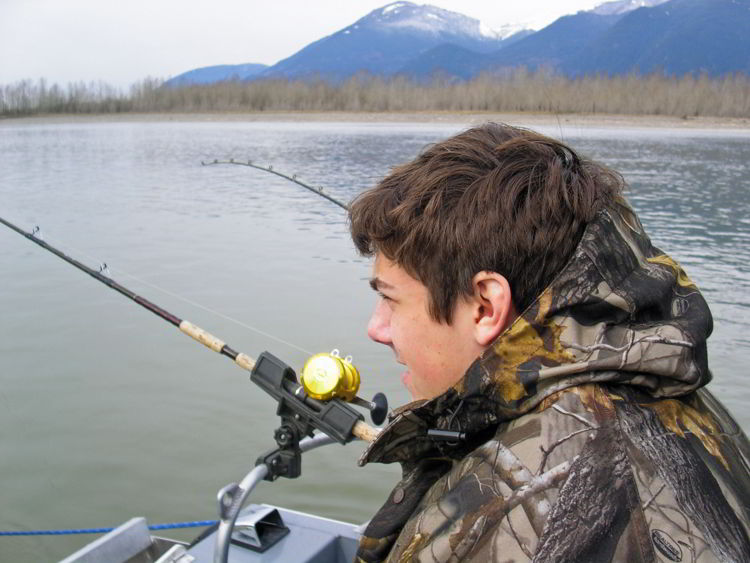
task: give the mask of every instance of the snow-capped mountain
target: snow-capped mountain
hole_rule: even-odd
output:
[[[460,35],[482,41],[486,39],[495,40],[502,40],[523,29],[516,24],[508,24],[497,30],[493,29],[483,24],[478,20],[465,15],[429,5],[418,5],[411,2],[399,1],[387,5],[372,12],[354,25],[359,25],[364,22],[371,26],[382,30],[407,28],[437,35],[448,34]]]
[[[432,6],[400,1],[383,6],[337,32],[312,43],[293,55],[246,79],[273,78],[344,80],[361,72],[384,76],[400,74],[419,80],[427,80],[436,75],[452,80],[468,80],[483,72],[504,72],[522,65],[531,70],[545,67],[569,76],[600,73],[609,74],[660,72],[677,75],[693,72],[704,72],[716,76],[732,72],[750,73],[750,33],[750,0],[614,0],[598,5],[595,9],[564,16],[539,31],[521,30],[511,24],[499,30],[490,30],[476,19]],[[190,73],[181,76],[185,83],[208,83],[226,79],[245,79],[243,73],[258,71],[251,64],[238,67],[213,67],[199,70],[200,77]]]
[[[480,24],[483,35],[492,36],[505,40],[510,38],[519,34],[525,34],[532,33],[533,30],[523,23],[509,23],[503,24],[498,28],[491,28],[480,21]]]
[[[333,79],[345,78],[361,71],[383,75],[395,73],[410,61],[438,45],[448,43],[479,53],[488,53],[501,48],[510,38],[507,34],[515,30],[511,28],[500,32],[489,30],[476,19],[429,5],[418,5],[411,2],[398,1],[377,9],[342,30],[309,45],[290,57],[274,65],[262,73],[263,77],[282,76],[292,78],[315,76]]]
[[[600,15],[620,15],[642,7],[652,7],[663,3],[669,0],[613,0],[597,5],[591,12]]]

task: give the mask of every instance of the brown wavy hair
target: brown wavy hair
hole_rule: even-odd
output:
[[[450,323],[458,296],[472,294],[472,276],[481,271],[493,271],[505,276],[509,283],[515,306],[520,313],[530,305],[566,264],[580,240],[585,227],[600,209],[611,204],[622,192],[624,184],[621,176],[603,165],[583,158],[565,144],[532,131],[503,124],[486,123],[427,147],[412,161],[396,167],[376,186],[361,193],[352,203],[349,214],[351,235],[359,252],[366,256],[382,253],[427,287],[430,297],[429,312],[434,319]]]

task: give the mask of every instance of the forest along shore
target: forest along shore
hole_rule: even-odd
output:
[[[104,83],[72,83],[64,87],[44,81],[25,80],[0,87],[0,115],[8,117],[67,114],[171,113],[320,112],[410,113],[433,112],[479,112],[563,115],[616,115],[671,116],[686,120],[695,117],[750,118],[750,77],[738,73],[714,78],[704,75],[665,76],[660,74],[568,78],[540,71],[530,72],[520,69],[505,76],[483,75],[466,82],[435,79],[430,82],[420,82],[401,77],[357,76],[342,82],[287,80],[230,81],[213,84],[170,87],[158,79],[146,79],[131,86],[127,93]]]

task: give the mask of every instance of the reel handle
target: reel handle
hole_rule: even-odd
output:
[[[369,410],[371,419],[374,424],[379,425],[384,422],[388,411],[388,404],[386,396],[382,392],[378,392],[373,397],[372,401],[367,401],[358,397],[352,398],[349,402],[365,408]]]

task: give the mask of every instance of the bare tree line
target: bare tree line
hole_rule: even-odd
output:
[[[65,87],[40,81],[23,80],[9,85],[0,85],[0,115],[8,117],[41,114],[74,114],[144,112],[212,112],[327,111],[377,112],[430,111],[530,112],[732,117],[750,117],[750,78],[740,73],[713,79],[705,75],[670,77],[659,74],[568,78],[546,71],[530,72],[522,68],[500,75],[485,74],[465,83],[438,77],[428,83],[415,81],[401,76],[385,78],[361,74],[339,84],[321,80],[293,80],[277,79],[248,82],[230,81],[215,84],[174,87],[165,86],[161,80],[148,78],[136,83],[126,93],[105,83],[72,83]]]

